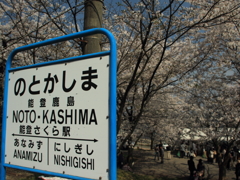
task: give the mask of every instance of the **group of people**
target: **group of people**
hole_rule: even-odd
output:
[[[211,164],[216,163],[218,163],[218,161],[223,162],[226,155],[227,158],[228,156],[227,164],[226,168],[229,170],[233,170],[237,162],[239,155],[239,153],[237,148],[235,145],[232,149],[231,148],[227,154],[226,147],[226,146],[219,147],[219,153],[217,158],[217,152],[214,147],[209,147],[211,148],[206,147],[205,152],[207,158],[207,162]]]
[[[234,157],[235,159],[235,154],[233,148],[227,155],[225,148],[221,149],[220,158],[218,158],[216,157],[217,153],[215,149],[211,147],[209,151],[206,151],[207,162],[213,164],[214,162],[223,161],[225,156],[229,156],[226,168],[230,170],[230,163],[231,161],[235,162]],[[196,180],[194,179],[201,180],[204,178],[204,173],[205,167],[201,158],[199,161],[196,169],[195,164],[193,160],[194,158],[194,156],[190,156],[190,160],[188,160],[188,166],[190,173],[190,179]],[[237,160],[236,167],[235,165],[235,170],[236,180],[239,180],[240,174],[240,157],[238,157]]]
[[[159,160],[161,157],[161,162],[159,162],[163,164],[164,162],[164,150],[162,142],[160,140],[160,143],[155,146],[155,155],[154,160],[157,160],[155,159]]]
[[[192,144],[188,144],[184,142],[182,142],[180,146],[180,148],[179,155],[177,155],[181,158],[184,158],[185,156],[189,157],[195,154],[196,156],[197,152],[197,145],[193,142],[190,143]]]
[[[195,158],[192,156],[190,156],[190,160],[188,160],[188,165],[190,173],[190,179],[194,179],[195,176],[198,180],[202,180],[202,179],[204,176],[205,167],[203,163],[202,159],[199,159],[197,166],[197,169],[196,167],[193,159]]]

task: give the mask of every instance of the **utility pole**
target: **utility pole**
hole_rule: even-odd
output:
[[[84,20],[84,30],[95,28],[100,28],[102,27],[102,23],[103,5],[103,0],[85,0],[84,7],[85,5]],[[102,35],[100,34],[95,34],[93,35],[84,37],[84,42],[85,42],[83,46],[83,54],[88,54],[97,52],[101,52],[101,43],[100,45]]]

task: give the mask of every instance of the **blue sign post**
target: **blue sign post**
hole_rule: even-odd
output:
[[[14,168],[33,172],[43,174],[78,180],[93,179],[104,179],[115,180],[117,172],[116,163],[116,85],[116,78],[117,49],[115,40],[113,36],[108,30],[101,28],[96,28],[77,33],[67,35],[20,47],[12,51],[8,58],[6,65],[2,127],[2,140],[0,176],[0,180],[5,180],[6,176],[6,167]],[[110,42],[110,50],[102,52],[79,56],[14,68],[11,68],[12,60],[17,53],[31,49],[73,39],[99,33],[106,35]]]

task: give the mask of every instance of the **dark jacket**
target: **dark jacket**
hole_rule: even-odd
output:
[[[160,156],[163,157],[164,157],[164,150],[162,146],[159,150]]]
[[[240,163],[237,163],[236,166],[235,170],[235,174],[238,176],[240,176]]]
[[[194,161],[190,159],[189,161],[188,159],[188,166],[190,171],[192,171],[196,170]]]
[[[197,167],[197,171],[202,171],[203,170],[204,172],[205,168],[205,167],[203,163],[198,163]]]

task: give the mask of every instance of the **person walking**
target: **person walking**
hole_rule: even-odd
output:
[[[155,159],[159,160],[160,159],[159,152],[159,145],[156,145],[155,148],[155,155],[154,160],[157,160]]]
[[[217,162],[217,152],[215,148],[213,148],[214,159],[213,160],[216,164]]]
[[[159,163],[163,164],[164,162],[164,151],[163,146],[159,146],[159,153],[161,158],[161,162]]]
[[[213,164],[214,154],[213,148],[211,148],[209,152],[209,163]]]
[[[122,168],[124,164],[124,160],[122,151],[120,151],[119,155],[118,153],[117,162],[117,167],[121,169],[122,169]]]
[[[240,172],[240,160],[238,157],[237,163],[235,168],[236,180],[239,180]]]
[[[192,146],[192,148],[196,156],[197,156],[197,148],[195,143],[193,141]]]
[[[193,179],[194,171],[196,171],[196,169],[194,161],[193,162],[194,157],[192,156],[190,156],[190,160],[188,160],[188,165],[190,173],[190,179]]]
[[[232,154],[233,155],[231,151],[228,153],[229,160],[228,158],[226,169],[227,167],[227,170],[231,170]]]
[[[197,173],[199,177],[199,180],[203,180],[202,179],[204,176],[205,167],[202,161],[202,159],[199,159],[199,161],[197,167]]]
[[[180,157],[183,158],[184,158],[185,154],[185,143],[182,143],[180,146]]]

